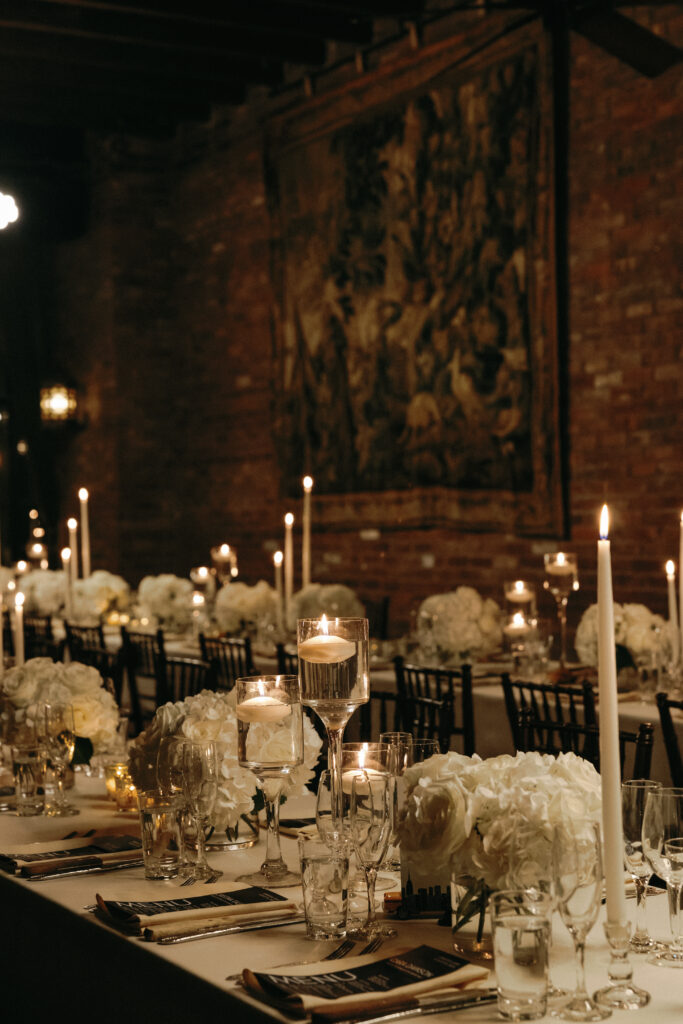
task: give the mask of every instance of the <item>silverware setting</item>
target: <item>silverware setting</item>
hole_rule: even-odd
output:
[[[211,884],[219,879],[222,873],[219,871],[212,871],[211,875],[207,878],[203,880],[204,884]],[[192,876],[190,876],[181,883],[181,887],[189,886],[194,884],[199,880]]]
[[[269,972],[292,966],[303,966],[308,964],[331,961],[344,958],[351,953],[356,944],[355,940],[345,939],[344,941],[323,957],[312,960],[303,960],[291,961],[267,967],[263,970]],[[376,936],[354,955],[365,955],[377,951],[381,946],[384,939],[380,936]],[[242,972],[237,974],[226,976],[225,980],[240,983],[242,978]]]
[[[274,920],[267,920],[241,925],[229,925],[205,926],[192,931],[178,933],[153,940],[162,945],[180,943],[218,936],[230,935],[255,930],[280,927],[302,923],[306,920],[302,915]]]
[[[405,1008],[378,1014],[373,1017],[361,1017],[362,1024],[381,1024],[410,1017],[457,1011],[473,1007],[482,1004],[493,1002],[497,999],[497,993],[495,989],[490,988],[483,990],[469,990],[447,998],[437,998],[415,1002]],[[359,1017],[354,1017],[347,1020],[339,1021],[336,1024],[357,1024]]]

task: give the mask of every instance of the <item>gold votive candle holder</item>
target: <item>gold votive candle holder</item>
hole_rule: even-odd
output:
[[[105,784],[108,798],[116,803],[116,781],[118,777],[123,777],[128,775],[128,765],[124,762],[113,762],[104,766]]]
[[[115,781],[115,796],[118,812],[137,812],[138,807],[137,802],[137,790],[130,775],[126,769],[125,774],[117,775]]]

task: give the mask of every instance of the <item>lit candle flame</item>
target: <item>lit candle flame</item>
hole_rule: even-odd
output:
[[[230,553],[230,545],[225,543],[220,545],[220,552],[221,556],[227,557]]]
[[[674,578],[675,574],[675,566],[673,560],[668,560],[665,567],[666,573],[668,578]]]
[[[66,547],[61,550],[61,557],[63,561],[69,561],[71,557],[71,551],[70,547]]]
[[[20,591],[15,594],[15,608],[20,608],[24,606],[25,596],[23,592]]]
[[[79,500],[82,501],[87,502],[89,498],[89,491],[83,487],[79,489],[78,494]]]
[[[525,615],[521,612],[514,613],[512,621],[514,626],[518,628],[522,627],[526,624]]]
[[[324,612],[319,623],[320,632],[324,634],[329,634],[329,625],[328,620]]]
[[[204,566],[200,566],[197,571],[197,575],[201,578],[207,578],[209,572],[208,567]]]
[[[292,526],[294,522],[294,515],[291,513],[287,513],[284,518],[285,525],[288,527]]]
[[[302,484],[303,482],[303,487],[306,492],[310,492],[313,487],[313,478],[308,475],[303,478]]]
[[[521,593],[525,588],[525,586],[524,581],[520,580],[519,580],[515,582],[514,586],[515,590],[517,593]]]
[[[562,551],[557,554],[557,565],[562,566],[566,565],[565,564],[565,555]]]
[[[600,519],[600,539],[607,539],[609,532],[609,517],[608,506],[605,504],[602,509]]]
[[[67,526],[69,530],[76,530],[78,526],[78,521],[73,517],[68,519]]]
[[[283,561],[283,552],[279,550],[274,553],[273,557],[273,561],[275,566],[280,566]]]

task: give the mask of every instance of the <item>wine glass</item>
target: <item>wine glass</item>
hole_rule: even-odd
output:
[[[197,837],[197,857],[192,869],[191,877],[203,881],[214,880],[224,873],[211,868],[206,860],[205,841],[205,827],[209,821],[215,805],[218,787],[218,770],[215,743],[208,741],[196,741],[185,739],[181,745],[183,792],[196,823]]]
[[[669,899],[670,923],[672,939],[666,948],[657,952],[650,958],[650,962],[660,966],[683,967],[683,936],[681,932],[681,887],[683,882],[677,856],[671,842],[683,839],[683,787],[662,788],[648,792],[642,826],[642,850],[654,873],[666,880]]]
[[[342,740],[346,725],[355,709],[369,700],[369,631],[368,620],[363,618],[335,618],[328,620],[324,614],[320,619],[299,619],[297,632],[299,668],[302,699],[305,705],[313,709],[326,727],[328,740],[330,767],[332,774],[332,816],[338,823],[339,832],[343,816],[342,801]]]
[[[579,589],[577,556],[573,553],[558,552],[544,554],[544,563],[546,577],[543,586],[555,597],[557,613],[560,627],[560,668],[564,670],[566,663],[566,632],[567,616],[566,612],[568,600],[571,593]]]
[[[647,886],[652,873],[652,867],[643,854],[642,837],[643,819],[647,797],[649,793],[662,788],[660,783],[651,780],[635,779],[622,783],[622,810],[626,865],[635,883],[636,897],[635,927],[630,942],[630,949],[637,953],[648,953],[656,946],[648,931],[645,916]]]
[[[55,772],[57,784],[57,794],[55,802],[45,813],[49,816],[75,816],[81,812],[67,801],[64,794],[64,774],[73,757],[76,738],[72,705],[61,703],[45,704],[45,745],[50,762]]]
[[[576,961],[576,989],[569,1001],[555,1012],[563,1020],[578,1021],[597,1021],[609,1017],[612,1011],[597,1004],[589,995],[586,988],[584,959],[586,937],[596,921],[601,904],[603,881],[599,825],[592,822],[578,820],[556,828],[553,840],[553,877],[558,908],[562,919],[574,942]]]
[[[384,925],[377,920],[375,910],[375,886],[378,868],[385,856],[391,829],[392,778],[387,774],[374,773],[364,770],[357,770],[351,779],[350,820],[351,837],[358,860],[365,873],[367,886],[368,912],[366,924],[353,936],[364,939],[371,939],[377,936],[388,937],[396,935],[396,930]]]
[[[301,885],[301,875],[289,870],[281,854],[279,828],[279,815],[281,791],[285,780],[295,768],[303,763],[303,713],[298,676],[284,675],[265,676],[243,677],[236,681],[236,714],[238,725],[238,760],[240,765],[251,770],[257,778],[264,796],[267,824],[266,858],[259,871],[248,875],[240,876],[240,880],[255,885],[272,885],[279,888]]]

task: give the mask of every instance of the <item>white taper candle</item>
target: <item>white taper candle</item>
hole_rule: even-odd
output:
[[[87,489],[83,487],[79,490],[78,495],[80,504],[81,526],[81,562],[83,578],[88,579],[91,573],[90,539],[89,526],[89,494]]]

